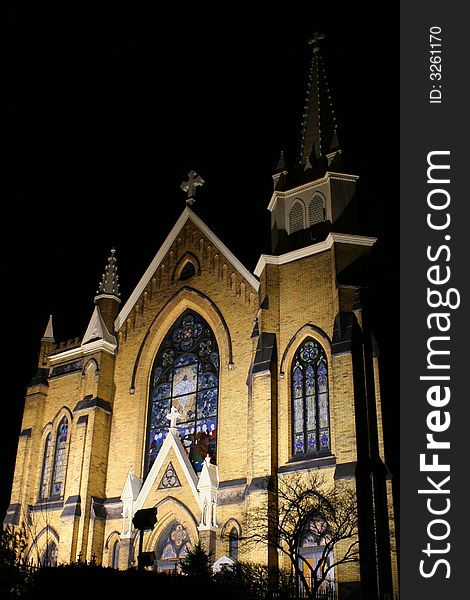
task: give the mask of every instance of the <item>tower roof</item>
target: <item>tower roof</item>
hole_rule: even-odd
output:
[[[44,334],[42,338],[44,340],[54,340],[53,329],[52,319],[52,315],[50,315]]]
[[[120,296],[119,285],[118,281],[119,277],[117,273],[117,267],[115,253],[115,248],[112,248],[111,255],[108,259],[106,267],[97,291],[97,294],[101,295],[102,294],[111,295],[115,296],[119,298]]]
[[[299,157],[299,165],[306,171],[312,168],[318,171],[319,166],[323,172],[319,172],[317,176],[322,176],[329,165],[327,156],[339,150],[336,119],[329,88],[324,64],[322,58],[319,43],[325,36],[316,32],[309,42],[312,47],[312,55],[302,124]]]

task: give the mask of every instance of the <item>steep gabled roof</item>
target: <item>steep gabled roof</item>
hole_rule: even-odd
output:
[[[141,279],[125,304],[119,313],[115,321],[115,330],[118,331],[125,321],[129,314],[148,284],[173,243],[188,220],[192,221],[212,243],[225,257],[247,282],[248,282],[256,292],[259,286],[259,281],[235,256],[196,214],[187,206],[186,206],[181,215],[160,248]]]

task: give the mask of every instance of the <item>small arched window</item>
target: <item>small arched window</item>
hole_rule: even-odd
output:
[[[58,549],[56,543],[53,541],[49,541],[40,559],[40,563],[42,567],[53,567],[57,566],[57,559]]]
[[[229,557],[234,561],[238,560],[238,551],[239,537],[237,529],[234,526],[229,533]]]
[[[302,202],[296,201],[290,210],[289,215],[289,234],[300,230],[304,228],[304,208]]]
[[[67,447],[68,425],[67,419],[64,415],[60,422],[57,431],[56,443],[54,457],[52,480],[51,496],[55,497],[59,497],[63,495],[63,488],[65,481],[67,462]]]
[[[119,568],[119,560],[120,544],[119,540],[116,540],[113,545],[112,550],[112,555],[111,566],[114,570]]]
[[[194,265],[191,261],[187,261],[183,268],[182,268],[179,279],[182,280],[186,280],[192,277],[196,274],[196,270]]]
[[[293,439],[293,457],[302,457],[306,455],[316,455],[329,452],[331,445],[330,439],[329,410],[328,373],[326,356],[322,347],[313,338],[306,338],[298,349],[293,359],[291,374],[291,380]]]
[[[40,492],[39,494],[40,498],[47,498],[49,495],[50,485],[51,463],[52,441],[52,436],[50,432],[46,438],[44,448],[43,460],[42,467],[40,487]]]

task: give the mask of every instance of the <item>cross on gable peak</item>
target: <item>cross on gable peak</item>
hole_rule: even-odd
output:
[[[191,205],[195,202],[196,188],[204,184],[205,180],[192,169],[188,174],[188,180],[181,183],[180,187],[183,191],[187,192],[186,204]]]
[[[170,413],[167,414],[166,417],[170,422],[170,428],[176,428],[176,424],[178,419],[182,416],[180,412],[174,407],[176,406],[172,406]]]

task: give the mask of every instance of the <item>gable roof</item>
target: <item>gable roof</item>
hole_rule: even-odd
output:
[[[172,448],[177,460],[185,476],[191,491],[199,507],[200,503],[200,498],[197,490],[198,478],[192,466],[180,439],[176,428],[170,427],[168,433],[150,470],[135,501],[134,510],[136,511],[143,507],[151,490],[152,490],[156,483],[158,475],[162,472],[164,473],[163,467],[168,460],[168,454]]]
[[[259,285],[258,279],[250,272],[209,228],[187,205],[181,215],[175,224],[155,256],[139,282],[116,318],[115,323],[115,330],[118,331],[125,321],[137,301],[150,281],[152,277],[185,224],[189,219],[193,222],[211,242],[226,258],[247,282],[252,286],[255,291],[258,291]]]

